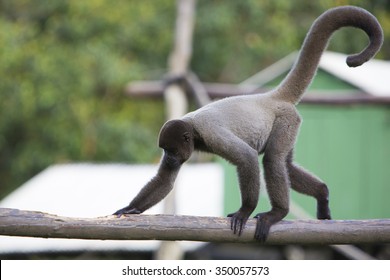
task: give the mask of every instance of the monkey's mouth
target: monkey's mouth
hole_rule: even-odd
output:
[[[172,155],[168,153],[166,153],[165,156],[165,163],[171,168],[178,168],[184,161],[185,160],[181,160],[176,156]]]

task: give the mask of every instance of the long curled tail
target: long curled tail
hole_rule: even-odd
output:
[[[300,101],[304,92],[310,84],[315,74],[322,54],[325,49],[332,34],[341,27],[349,26],[359,28],[366,32],[370,41],[369,45],[360,53],[348,56],[346,63],[351,67],[356,67],[361,65],[373,57],[379,50],[383,42],[383,31],[377,19],[370,13],[362,8],[351,6],[342,6],[327,10],[315,20],[306,36],[297,59],[293,67],[286,77],[276,89],[273,95],[279,99],[296,104]]]

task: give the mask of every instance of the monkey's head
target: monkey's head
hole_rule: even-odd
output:
[[[160,132],[159,139],[159,147],[163,149],[167,156],[172,160],[176,161],[181,164],[188,160],[192,153],[194,149],[194,140],[193,129],[191,125],[184,121],[180,120],[171,120],[165,123]]]

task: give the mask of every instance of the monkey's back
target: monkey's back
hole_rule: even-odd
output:
[[[184,116],[183,119],[191,123],[198,134],[203,138],[207,137],[210,138],[210,132],[215,132],[213,141],[217,141],[221,131],[223,131],[231,133],[245,142],[259,153],[262,152],[270,134],[276,117],[281,109],[284,111],[289,109],[283,108],[286,106],[296,109],[292,106],[284,102],[275,102],[270,94],[257,94],[255,95],[246,95],[227,98],[211,103],[203,107]]]

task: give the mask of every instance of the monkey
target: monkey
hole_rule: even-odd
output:
[[[290,188],[300,193],[313,197],[317,202],[317,219],[331,219],[328,186],[318,178],[294,162],[294,147],[302,120],[296,107],[316,73],[321,56],[334,32],[340,28],[349,26],[361,29],[369,36],[369,43],[361,53],[348,56],[346,62],[349,67],[357,67],[374,57],[381,47],[383,40],[383,31],[377,19],[369,12],[361,8],[353,6],[340,6],[326,11],[314,21],[305,38],[296,61],[288,74],[276,88],[265,93],[229,97],[215,101],[185,115],[181,118],[167,121],[160,130],[158,144],[163,153],[157,173],[141,190],[128,206],[115,212],[114,215],[120,216],[124,214],[140,214],[163,199],[171,190],[182,164],[188,160],[194,151],[200,151],[212,153],[224,158],[236,167],[241,197],[241,207],[235,212],[228,215],[233,234],[241,235],[248,219],[258,204],[260,185],[260,176],[259,155],[263,154],[262,161],[265,183],[271,204],[271,210],[255,215],[256,223],[254,238],[262,243],[267,240],[271,226],[283,219],[289,213],[289,196]]]

